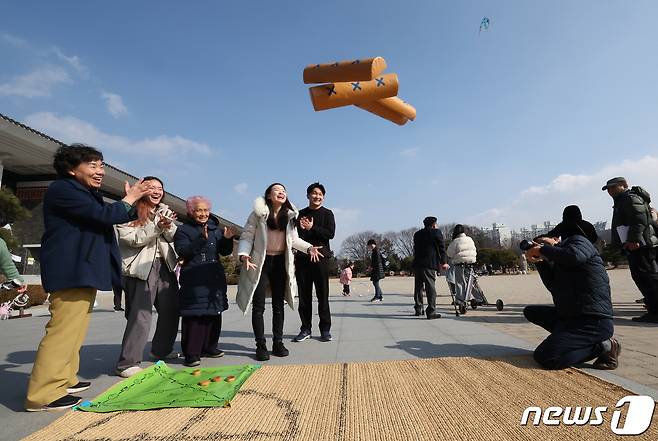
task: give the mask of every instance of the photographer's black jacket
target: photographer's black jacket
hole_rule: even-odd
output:
[[[537,268],[544,284],[553,296],[553,300],[560,318],[567,319],[582,316],[595,316],[605,318],[613,318],[609,279],[601,258],[592,243],[582,235],[575,235],[569,237],[555,246],[544,245],[540,251],[545,260],[537,264]]]

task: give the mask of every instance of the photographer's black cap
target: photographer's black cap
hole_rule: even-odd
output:
[[[608,180],[605,186],[602,187],[602,190],[605,191],[607,190],[609,186],[611,186],[621,184],[626,184],[626,179],[623,177],[615,177],[613,178]]]

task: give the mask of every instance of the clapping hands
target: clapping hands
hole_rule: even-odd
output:
[[[313,218],[305,217],[305,216],[300,218],[300,227],[304,230],[308,230],[312,229],[313,225]]]

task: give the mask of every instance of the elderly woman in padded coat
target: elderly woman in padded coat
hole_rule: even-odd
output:
[[[284,300],[294,309],[294,295],[297,291],[294,265],[293,248],[309,254],[312,261],[317,262],[321,256],[318,248],[299,238],[296,225],[298,212],[288,199],[285,187],[278,183],[273,183],[266,189],[264,197],[256,199],[253,212],[250,214],[239,241],[238,254],[244,266],[240,274],[237,298],[238,305],[244,313],[253,301],[252,322],[256,343],[256,358],[260,361],[268,360],[270,356],[266,346],[263,317],[266,293],[271,290],[273,317],[273,338],[272,355],[286,357],[290,353],[283,344]]]
[[[461,304],[466,301],[467,277],[467,266],[476,262],[477,253],[475,244],[472,238],[466,235],[463,225],[457,224],[453,229],[452,240],[446,252],[451,264],[451,271],[454,275],[455,295],[455,299],[457,303]]]
[[[219,255],[230,255],[233,249],[233,237],[237,232],[232,228],[221,228],[217,219],[210,214],[211,204],[207,198],[200,196],[189,197],[186,203],[189,220],[178,228],[174,237],[174,248],[183,262],[180,273],[180,313],[182,317],[182,328],[181,345],[185,358],[184,365],[189,366],[199,366],[201,357],[210,357],[215,358],[223,356],[224,352],[218,349],[218,342],[221,331],[221,313],[228,308],[227,285],[224,269]]]

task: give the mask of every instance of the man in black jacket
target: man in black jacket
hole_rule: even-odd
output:
[[[428,305],[425,312],[428,319],[436,319],[442,316],[435,312],[436,306],[436,291],[435,286],[436,272],[439,266],[444,269],[448,268],[446,257],[443,237],[441,232],[437,227],[437,217],[427,217],[423,220],[424,228],[417,231],[414,235],[414,258],[413,265],[415,277],[414,298],[415,305],[414,306],[416,316],[423,316],[423,296],[422,291],[424,286],[427,297],[427,301]]]
[[[323,185],[317,182],[307,186],[307,197],[310,205],[299,212],[299,237],[315,246],[321,246],[320,251],[322,257],[319,262],[312,262],[306,254],[297,253],[295,258],[296,276],[298,286],[299,304],[298,308],[301,321],[300,331],[293,341],[300,342],[310,338],[312,325],[312,289],[314,284],[318,303],[319,325],[322,341],[332,341],[331,330],[331,319],[329,303],[329,260],[332,256],[329,241],[335,237],[335,219],[332,211],[322,206],[324,201],[325,189]]]
[[[652,224],[651,211],[649,205],[651,200],[649,194],[640,187],[629,188],[626,180],[622,176],[608,180],[602,190],[607,191],[614,201],[612,224],[612,243],[623,251],[628,259],[630,271],[633,279],[644,298],[644,303],[647,309],[647,313],[639,317],[635,317],[631,320],[642,322],[658,323],[658,266],[656,262],[656,248],[658,241]]]
[[[598,238],[593,226],[580,218],[580,210],[576,210],[565,210],[564,220],[555,230],[560,237],[542,237],[535,239],[536,246],[526,251],[528,261],[535,263],[543,283],[552,294],[554,306],[540,305],[529,305],[524,310],[524,317],[545,329],[551,333],[534,351],[534,359],[546,369],[562,369],[597,358],[593,367],[600,369],[617,369],[621,344],[614,338],[613,315],[609,281],[603,262],[593,244]]]

